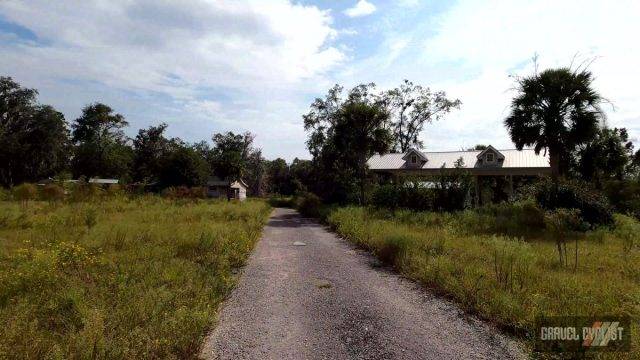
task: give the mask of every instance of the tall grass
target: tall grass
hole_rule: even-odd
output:
[[[194,358],[207,329],[213,322],[217,306],[234,284],[233,269],[242,265],[258,237],[269,212],[269,206],[263,202],[248,201],[243,203],[204,201],[169,200],[151,196],[130,199],[120,196],[99,201],[63,203],[31,202],[27,204],[0,201],[0,358],[36,359],[111,358],[152,358],[173,359]]]
[[[377,211],[358,207],[345,207],[333,211],[326,219],[343,237],[370,251],[406,276],[456,301],[467,311],[478,315],[519,336],[531,339],[537,316],[572,315],[629,315],[633,320],[633,332],[637,335],[640,306],[640,235],[638,222],[628,217],[617,216],[618,230],[601,229],[583,234],[576,234],[580,259],[576,270],[559,265],[554,241],[540,227],[537,234],[530,229],[520,232],[531,234],[527,236],[513,237],[503,234],[516,232],[515,221],[482,212],[466,212],[451,214]],[[633,339],[633,357],[640,357],[640,339],[636,335]],[[630,354],[617,354],[624,358]],[[540,219],[526,219],[536,222]]]

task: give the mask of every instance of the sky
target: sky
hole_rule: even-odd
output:
[[[459,150],[481,143],[500,148],[514,148],[503,125],[513,95],[514,77],[533,73],[533,56],[537,56],[539,69],[586,64],[595,76],[594,87],[611,103],[604,106],[609,127],[626,127],[638,148],[640,140],[640,49],[635,38],[640,34],[640,1],[517,1],[342,0],[338,1],[238,0],[0,0],[0,76],[10,76],[24,86],[40,90],[39,102],[53,105],[70,121],[78,117],[83,106],[95,102],[107,103],[131,123],[126,133],[133,138],[139,129],[167,122],[167,135],[191,142],[209,140],[215,131],[253,132],[265,158],[309,158],[301,116],[316,97],[321,97],[336,83],[348,87],[374,81],[380,90],[395,88],[404,78],[462,101],[461,108],[425,128],[421,136],[427,151]]]

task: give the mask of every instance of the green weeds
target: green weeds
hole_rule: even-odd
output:
[[[145,358],[180,359],[196,357],[203,337],[213,322],[217,306],[234,284],[233,268],[242,265],[258,238],[269,211],[267,203],[255,201],[237,202],[195,200],[183,201],[150,196],[128,198],[123,196],[97,197],[92,188],[86,187],[81,190],[83,199],[98,199],[91,201],[50,203],[42,201],[31,201],[25,206],[17,202],[0,202],[0,323],[4,324],[0,336],[0,358],[100,359]]]

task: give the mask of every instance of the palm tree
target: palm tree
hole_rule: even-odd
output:
[[[518,78],[516,88],[517,94],[512,101],[510,114],[505,120],[505,124],[516,147],[521,150],[526,146],[533,146],[538,155],[542,149],[549,152],[553,180],[567,173],[571,155],[576,146],[592,139],[597,133],[600,121],[605,117],[599,105],[605,100],[592,88],[593,75],[587,70],[575,71],[568,68],[546,70],[528,77]]]

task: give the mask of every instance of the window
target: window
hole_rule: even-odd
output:
[[[416,164],[417,162],[417,157],[416,155],[412,155],[411,158],[411,162],[412,164]]]
[[[494,158],[494,154],[492,153],[487,153],[486,155],[486,159],[487,163],[493,163],[495,159]]]

